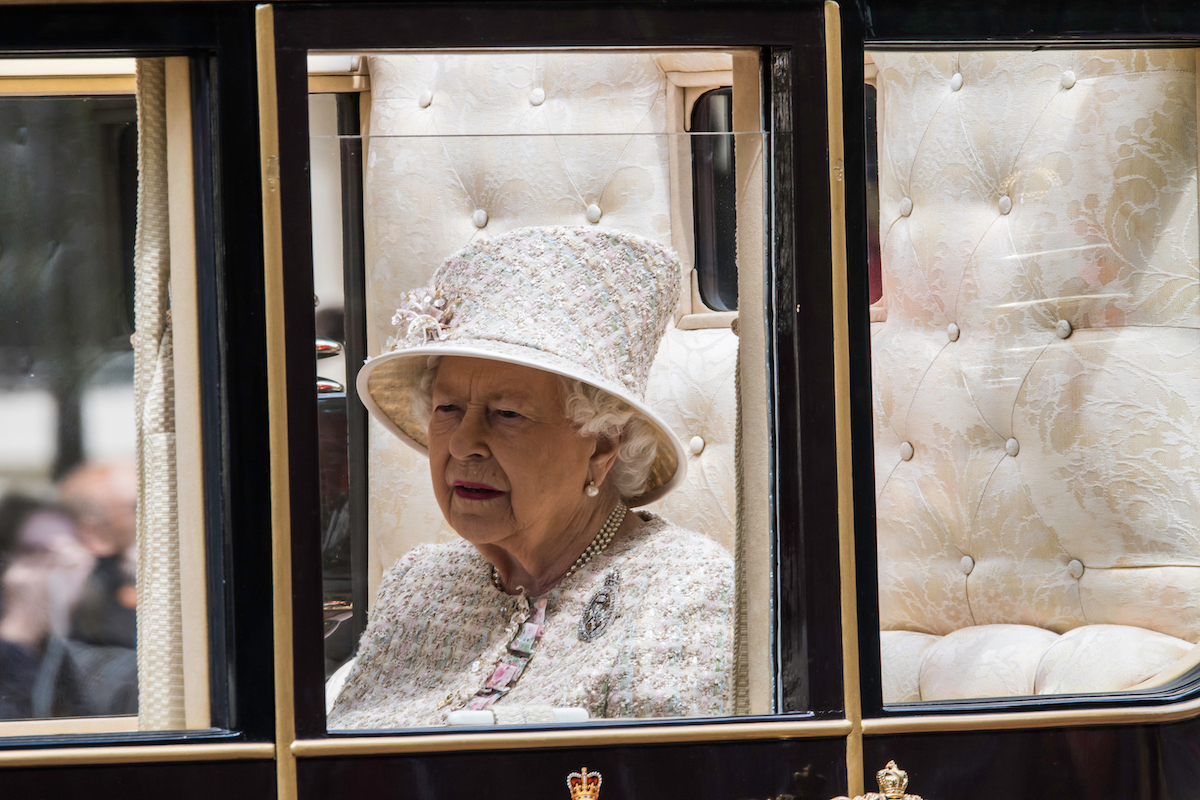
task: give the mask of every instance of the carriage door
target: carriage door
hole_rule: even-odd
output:
[[[859,787],[847,778],[847,752],[858,758],[858,702],[845,697],[840,575],[850,529],[837,466],[836,378],[846,363],[835,357],[834,324],[844,324],[845,276],[841,134],[841,12],[831,3],[714,7],[698,11],[651,6],[459,5],[340,7],[297,4],[259,7],[258,34],[267,269],[276,568],[276,650],[280,797],[321,798],[361,794],[569,798],[570,773],[600,773],[606,797],[829,798]],[[537,718],[438,728],[336,730],[327,726],[327,710],[337,697],[384,571],[417,544],[455,537],[440,519],[424,460],[368,418],[354,391],[358,366],[385,346],[400,293],[424,284],[444,258],[469,243],[522,226],[552,224],[630,231],[672,246],[685,264],[684,291],[650,379],[649,396],[688,447],[688,483],[653,510],[711,537],[735,557],[738,587],[730,608],[737,663],[731,702],[720,717],[553,722]]]

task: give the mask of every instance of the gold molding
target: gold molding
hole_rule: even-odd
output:
[[[65,717],[34,719],[8,720],[0,721],[0,737],[24,736],[59,735],[132,732],[138,730],[138,719],[136,715],[123,716],[83,717]]]
[[[229,743],[225,744],[183,744],[88,747],[0,751],[0,768],[136,763],[245,760],[269,760],[275,758],[275,746],[270,743]]]
[[[167,210],[169,237],[169,281],[172,310],[175,410],[176,480],[180,627],[182,638],[184,724],[188,729],[206,728],[212,724],[210,696],[207,578],[202,433],[199,302],[198,297],[192,101],[190,59],[182,56],[164,57],[167,182]]]
[[[792,722],[720,723],[639,728],[573,728],[549,731],[501,731],[481,733],[438,733],[374,737],[297,740],[292,743],[291,750],[294,757],[340,756],[491,750],[558,748],[592,746],[691,743],[728,741],[772,740],[844,737],[851,731],[851,723],[845,720],[810,720]]]
[[[53,96],[76,95],[135,95],[135,77],[131,75],[106,75],[102,76],[0,76],[0,96]]]
[[[290,533],[290,506],[288,424],[286,401],[286,341],[284,327],[283,275],[277,87],[273,11],[272,5],[258,5],[255,10],[260,140],[260,168],[262,185],[264,278],[270,456],[272,527],[272,602],[273,606],[275,731],[278,748],[276,762],[278,800],[295,800],[297,793],[296,765],[291,746],[295,738]]]
[[[339,74],[335,75],[309,75],[308,80],[308,90],[309,94],[324,93],[369,92],[371,88],[369,75],[363,74]]]
[[[824,7],[827,92],[827,120],[829,161],[832,291],[834,351],[835,430],[843,673],[846,718],[851,726],[846,743],[848,789],[851,796],[864,793],[857,602],[854,539],[853,473],[850,401],[848,300],[845,210],[844,149],[840,8],[834,0],[826,0]]]

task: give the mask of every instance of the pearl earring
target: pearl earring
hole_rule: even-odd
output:
[[[591,480],[585,489],[585,492],[588,497],[594,497],[598,496],[599,492],[599,488],[595,484],[594,480]]]

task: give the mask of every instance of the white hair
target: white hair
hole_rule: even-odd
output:
[[[648,480],[651,466],[657,454],[658,437],[654,426],[642,415],[625,402],[603,390],[574,379],[560,378],[565,415],[581,434],[618,442],[615,460],[608,476],[621,498],[627,500],[642,494]]]
[[[658,436],[654,427],[646,418],[627,403],[603,390],[578,380],[559,376],[564,415],[581,435],[618,442],[615,460],[608,476],[620,497],[625,500],[638,496],[644,491],[652,465],[657,454]],[[432,387],[437,374],[440,358],[435,356],[430,359],[426,372],[422,376],[414,396],[413,415],[422,428],[427,428],[432,409]]]

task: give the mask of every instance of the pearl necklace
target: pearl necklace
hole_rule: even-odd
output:
[[[560,581],[564,581],[569,578],[593,557],[605,549],[623,522],[628,511],[628,507],[622,502],[618,501],[605,523],[592,541],[576,560]],[[492,582],[498,591],[504,592],[497,569],[494,565],[491,572]]]

